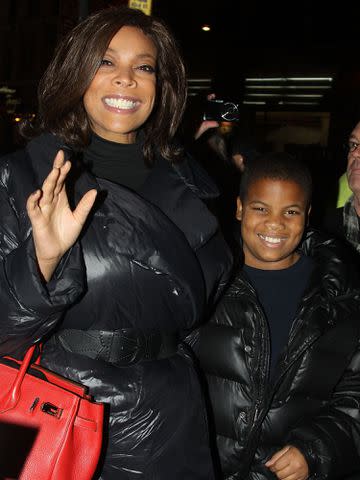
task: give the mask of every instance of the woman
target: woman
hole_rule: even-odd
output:
[[[119,7],[101,11],[82,22],[60,45],[40,84],[38,136],[30,141],[26,149],[4,158],[1,164],[1,245],[2,259],[0,299],[3,316],[1,326],[1,354],[22,351],[31,343],[44,341],[43,364],[56,372],[87,385],[95,399],[111,405],[106,452],[99,479],[212,479],[213,475],[209,451],[204,407],[199,385],[189,354],[179,341],[203,318],[207,304],[216,298],[229,270],[231,261],[215,220],[202,201],[217,194],[212,185],[199,168],[182,158],[180,150],[172,141],[185,106],[185,81],[183,65],[173,39],[162,23],[135,10]]]

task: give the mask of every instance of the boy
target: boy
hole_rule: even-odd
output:
[[[315,232],[304,233],[310,208],[311,178],[305,166],[285,154],[267,154],[253,161],[243,174],[237,206],[237,219],[241,221],[241,242],[245,264],[239,268],[210,321],[200,332],[199,352],[202,365],[207,377],[217,436],[217,443],[223,478],[249,480],[279,479],[287,480],[360,478],[360,344],[359,284],[350,262],[342,257],[341,247],[330,240],[324,240]]]

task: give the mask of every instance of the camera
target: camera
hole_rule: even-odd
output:
[[[239,120],[239,114],[240,116],[239,108],[239,104],[234,102],[221,99],[215,99],[211,100],[207,100],[205,110],[203,116],[203,120],[214,120],[219,122],[224,121],[233,122]]]

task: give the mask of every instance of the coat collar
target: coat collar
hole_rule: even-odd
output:
[[[329,237],[314,229],[308,229],[305,233],[303,241],[300,249],[302,253],[309,256],[315,260],[316,267],[310,281],[310,287],[305,296],[311,296],[317,292],[325,299],[329,301],[333,301],[338,297],[353,295],[360,290],[359,275],[357,265],[357,258],[350,249],[348,249],[341,243]]]
[[[161,209],[168,217],[185,235],[192,248],[196,250],[208,241],[218,230],[218,223],[215,217],[209,210],[203,200],[216,198],[219,194],[218,189],[202,168],[191,157],[176,164],[171,163],[161,157],[157,157],[156,162],[139,193],[144,198]],[[34,159],[33,166],[39,187],[49,173],[54,158],[59,149],[63,150],[66,158],[70,159],[74,165],[72,174],[76,176],[76,198],[80,198],[87,191],[92,188],[99,189],[99,185],[94,176],[82,168],[80,174],[77,170],[76,154],[63,142],[53,134],[45,133],[29,142],[27,149],[30,157]]]
[[[309,281],[309,286],[304,295],[304,301],[311,301],[317,295],[319,299],[321,298],[327,301],[332,301],[345,295],[354,295],[360,291],[360,281],[358,265],[358,258],[351,250],[346,248],[343,244],[329,237],[316,229],[308,228],[305,232],[299,250],[303,254],[312,258],[315,263],[315,267]],[[239,233],[238,238],[241,254],[239,269],[241,271],[243,262],[242,247],[242,240]]]
[[[203,200],[214,198],[218,195],[218,190],[206,174],[195,162],[190,159],[185,160],[177,164],[172,164],[162,158],[158,158],[156,163],[139,193],[145,198],[157,206],[182,230],[190,244],[195,250],[208,241],[218,231],[218,224],[215,216],[211,214]]]

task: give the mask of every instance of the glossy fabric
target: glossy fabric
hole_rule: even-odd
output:
[[[168,333],[177,332],[183,336],[202,319],[208,299],[216,298],[231,266],[231,259],[213,218],[200,198],[213,195],[212,187],[200,170],[194,169],[186,162],[175,168],[161,158],[150,175],[141,197],[126,188],[105,180],[98,180],[84,171],[74,171],[67,185],[71,201],[75,202],[88,188],[98,188],[99,197],[89,222],[85,227],[80,240],[63,258],[47,288],[40,281],[35,260],[30,225],[25,209],[26,196],[41,185],[51,166],[54,155],[60,147],[67,149],[53,135],[43,135],[30,143],[25,151],[4,157],[0,167],[1,183],[0,194],[2,263],[0,277],[0,305],[1,311],[0,354],[18,352],[31,342],[50,337],[45,345],[42,363],[49,368],[88,386],[95,400],[108,403],[110,413],[106,457],[99,478],[105,480],[140,479],[213,479],[203,398],[190,356],[183,345],[179,347],[179,353],[170,358],[120,368],[65,351],[56,340],[56,328],[111,329],[135,327],[145,330],[156,328]]]
[[[276,478],[263,464],[285,444],[293,444],[303,452],[309,465],[312,479],[344,479],[351,475],[360,478],[360,294],[357,271],[352,273],[351,258],[344,258],[342,249],[333,242],[320,238],[316,232],[309,232],[301,249],[315,260],[315,268],[293,324],[288,343],[279,360],[272,385],[269,379],[269,336],[268,327],[254,290],[240,269],[230,287],[226,292],[209,324],[202,328],[200,338],[200,354],[202,365],[207,375],[217,434],[217,441],[224,479],[261,480]]]

